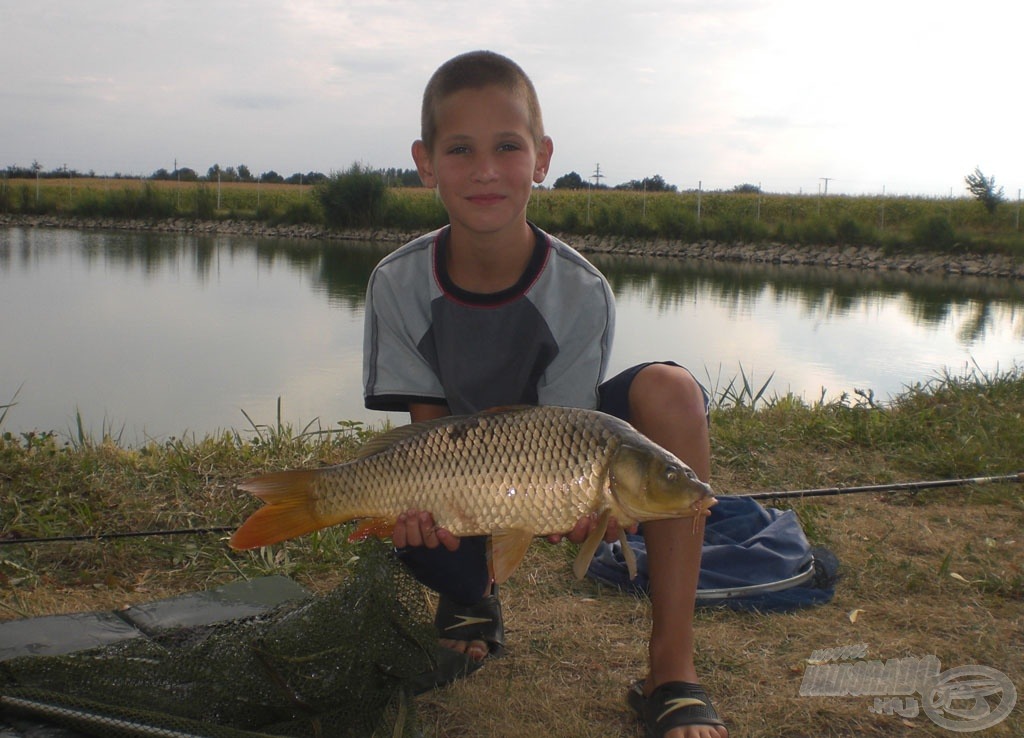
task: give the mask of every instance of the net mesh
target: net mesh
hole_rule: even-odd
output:
[[[434,667],[437,637],[430,623],[423,589],[409,577],[384,544],[367,541],[344,584],[328,594],[282,605],[257,617],[162,632],[153,637],[131,639],[97,649],[59,656],[17,658],[0,664],[0,704],[6,710],[38,716],[81,732],[105,736],[202,736],[230,738],[259,735],[327,738],[354,736],[416,736],[412,698],[412,679]]]

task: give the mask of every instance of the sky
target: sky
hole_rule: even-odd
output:
[[[149,175],[160,168],[246,165],[254,174],[343,171],[356,162],[374,168],[413,168],[409,147],[417,135],[422,88],[436,67],[458,53],[484,47],[514,58],[535,81],[555,153],[547,185],[568,171],[609,186],[656,175],[680,189],[730,189],[741,184],[760,185],[765,192],[964,196],[964,177],[979,166],[1014,201],[1024,184],[1020,35],[1024,26],[1024,3],[1002,0],[865,0],[843,3],[818,0],[538,1],[492,4],[454,0],[273,0],[0,0],[0,168],[40,164],[46,172],[63,167],[100,174]]]

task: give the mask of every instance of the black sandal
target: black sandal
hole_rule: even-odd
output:
[[[722,726],[726,725],[719,716],[706,692],[700,685],[681,681],[667,682],[660,685],[648,696],[643,694],[644,681],[640,679],[630,687],[627,697],[628,704],[635,712],[644,725],[647,738],[660,738],[673,728],[693,725]]]
[[[504,637],[502,611],[498,596],[497,585],[493,585],[492,593],[473,605],[466,606],[458,604],[441,595],[436,613],[434,624],[440,638],[468,642],[478,640],[483,641],[488,646],[488,656],[500,656],[504,649]]]
[[[488,647],[488,657],[499,657],[504,651],[503,618],[495,584],[491,595],[470,606],[461,605],[441,595],[435,617],[435,627],[440,638],[462,641],[482,640]],[[476,660],[467,655],[437,644],[434,656],[435,669],[414,677],[412,687],[414,694],[420,694],[452,683],[471,674],[483,666],[486,659]]]

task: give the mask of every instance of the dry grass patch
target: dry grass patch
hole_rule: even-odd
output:
[[[867,644],[867,660],[936,655],[945,669],[963,665],[986,665],[1004,672],[1016,685],[1024,685],[1024,618],[1021,562],[1024,558],[1024,509],[1011,503],[965,507],[950,498],[929,501],[911,503],[866,496],[839,498],[796,508],[801,517],[814,517],[816,528],[841,559],[843,575],[831,604],[787,614],[757,614],[705,609],[697,614],[698,670],[735,736],[855,736],[950,735],[922,713],[914,719],[871,714],[872,697],[800,697],[799,690],[809,656],[818,649]],[[649,603],[588,581],[573,583],[561,553],[549,551],[543,544],[534,547],[523,568],[503,591],[509,653],[465,682],[420,698],[421,714],[431,737],[456,738],[485,735],[506,738],[546,735],[574,738],[642,735],[624,701],[628,684],[645,673]],[[1001,724],[984,732],[988,736],[1018,736],[1024,726],[1019,707]]]

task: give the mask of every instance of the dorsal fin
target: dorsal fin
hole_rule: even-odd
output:
[[[408,438],[415,436],[434,428],[460,422],[471,416],[463,415],[449,415],[424,421],[402,425],[384,432],[370,440],[358,449],[355,454],[355,459],[361,459],[373,456]],[[531,409],[536,406],[524,405],[511,405],[490,408],[482,412],[481,415],[500,414],[518,412]]]
[[[355,458],[360,459],[375,455],[406,439],[417,435],[433,427],[446,424],[452,422],[455,416],[444,416],[440,418],[403,425],[383,432],[367,442],[356,451]]]

